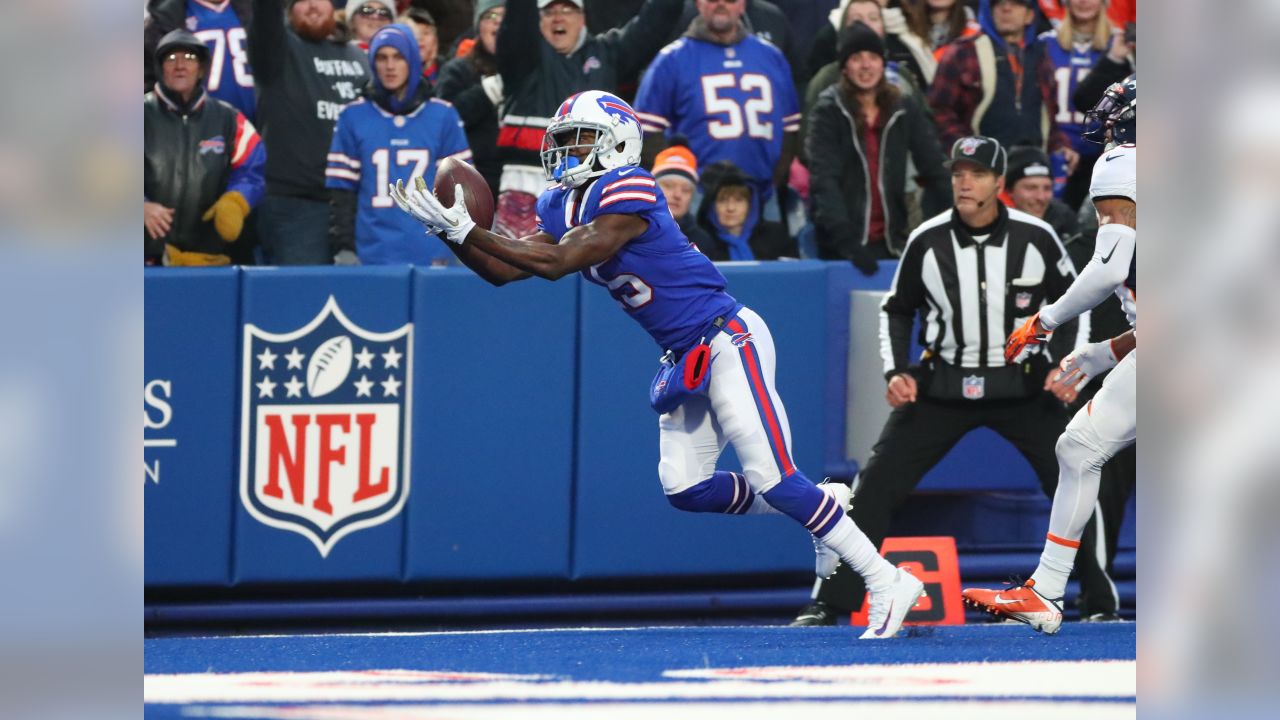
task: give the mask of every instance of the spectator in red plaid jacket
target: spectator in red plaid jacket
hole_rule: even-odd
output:
[[[1078,156],[1057,124],[1057,93],[1051,61],[1035,34],[1035,0],[981,0],[979,14],[983,33],[951,43],[942,54],[928,97],[943,147],[950,147],[958,138],[970,135],[983,135],[996,138],[1005,146],[1030,145],[1065,154],[1069,172],[1074,171]]]

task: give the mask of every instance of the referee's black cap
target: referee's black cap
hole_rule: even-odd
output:
[[[1007,169],[1007,153],[997,139],[984,136],[967,136],[958,139],[952,146],[948,167],[952,167],[956,162],[968,162],[993,171],[998,176],[1003,176]]]

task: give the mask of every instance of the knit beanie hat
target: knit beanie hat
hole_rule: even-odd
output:
[[[474,13],[473,24],[477,25],[484,14],[493,9],[505,6],[505,0],[477,0],[475,4],[475,9]]]
[[[844,65],[852,55],[864,51],[869,51],[883,58],[887,53],[885,42],[874,30],[864,23],[859,21],[841,30],[838,41],[838,55],[840,66]]]
[[[685,178],[696,185],[698,181],[697,161],[690,149],[683,144],[675,144],[656,155],[652,173],[656,180],[666,176],[677,176]]]

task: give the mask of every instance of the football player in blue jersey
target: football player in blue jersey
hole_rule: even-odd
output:
[[[921,580],[883,560],[869,540],[846,514],[850,489],[838,484],[815,485],[793,465],[787,416],[774,387],[775,349],[764,319],[725,292],[726,279],[679,229],[653,176],[640,166],[642,135],[639,119],[629,105],[615,95],[590,90],[564,100],[546,132],[541,157],[548,180],[557,184],[538,199],[538,230],[530,237],[515,240],[479,228],[470,216],[458,186],[453,207],[446,207],[422,184],[407,188],[397,181],[390,193],[399,206],[445,240],[461,261],[495,286],[533,276],[555,280],[575,271],[604,288],[667,351],[649,396],[660,417],[660,480],[670,504],[685,511],[737,514],[783,513],[801,523],[816,539],[818,575],[830,575],[839,557],[864,576],[873,596],[865,639],[893,637],[924,590]],[[715,470],[715,461],[730,441],[744,465],[742,473]]]

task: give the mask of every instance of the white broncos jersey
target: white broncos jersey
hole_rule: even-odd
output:
[[[1129,199],[1137,204],[1136,187],[1136,144],[1125,144],[1113,148],[1101,156],[1094,167],[1090,190],[1090,198],[1095,202],[1103,199],[1120,197]],[[1125,282],[1114,290],[1120,299],[1129,323],[1136,326],[1136,247]]]

